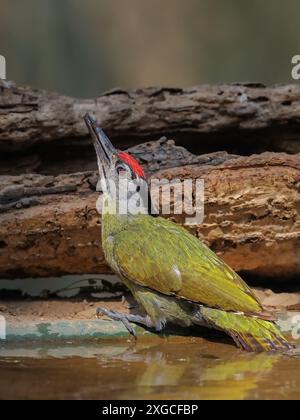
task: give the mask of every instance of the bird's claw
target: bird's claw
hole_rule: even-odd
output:
[[[105,315],[112,319],[117,321],[121,321],[126,328],[130,334],[134,336],[134,338],[138,338],[137,337],[135,330],[127,318],[126,314],[123,314],[113,310],[108,310],[108,309],[100,307],[96,309],[96,315],[98,319],[101,315]]]
[[[126,317],[127,316],[125,316],[120,319],[121,322],[122,320],[123,324],[132,336],[136,339],[137,339],[137,335],[135,331],[135,330]]]

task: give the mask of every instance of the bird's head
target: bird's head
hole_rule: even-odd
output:
[[[94,118],[87,114],[84,118],[90,133],[96,153],[101,183],[102,191],[111,196],[114,194],[118,197],[120,197],[119,190],[121,185],[128,184],[128,189],[125,198],[127,201],[136,193],[142,194],[143,189],[147,188],[147,183],[145,174],[143,169],[134,157],[127,153],[116,149]],[[148,198],[148,192],[145,193]]]

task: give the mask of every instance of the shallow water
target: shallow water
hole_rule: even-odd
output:
[[[300,356],[273,354],[249,354],[236,349],[229,343],[212,342],[196,337],[173,337],[140,340],[136,343],[124,340],[73,343],[66,343],[62,345],[24,346],[5,347],[0,349],[0,399],[7,399],[134,399],[300,399]]]

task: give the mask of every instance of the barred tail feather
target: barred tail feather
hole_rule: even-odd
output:
[[[250,352],[260,352],[264,351],[271,352],[289,350],[293,348],[293,347],[282,335],[276,325],[272,322],[249,316],[203,307],[202,306],[201,311],[202,318],[207,322],[209,326],[216,328],[225,332],[232,337],[238,347]]]

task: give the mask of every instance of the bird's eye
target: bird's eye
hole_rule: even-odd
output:
[[[117,173],[120,174],[124,174],[126,171],[126,169],[122,166],[121,165],[116,168],[117,169]]]

